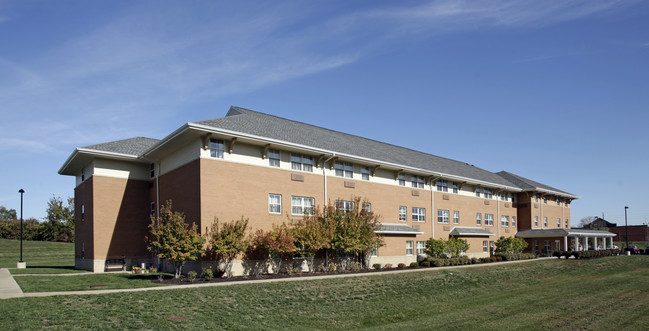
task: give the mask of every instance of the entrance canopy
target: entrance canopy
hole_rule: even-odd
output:
[[[448,233],[452,236],[460,236],[464,237],[468,236],[479,237],[487,237],[496,235],[492,233],[485,230],[481,228],[473,227],[455,227]]]
[[[598,238],[611,238],[616,236],[616,234],[606,231],[597,230],[577,229],[535,229],[529,230],[519,231],[516,235],[516,237],[523,238],[538,238],[559,237],[563,237]]]

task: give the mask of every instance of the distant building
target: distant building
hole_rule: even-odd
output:
[[[629,225],[628,228],[628,241],[649,241],[649,225]],[[608,229],[611,232],[617,234],[617,240],[622,241],[626,241],[627,231],[626,226],[615,226],[617,227],[612,227]]]
[[[583,229],[588,229],[595,230],[600,229],[604,230],[618,226],[616,225],[618,224],[609,222],[604,219],[597,217],[593,221],[583,226]]]

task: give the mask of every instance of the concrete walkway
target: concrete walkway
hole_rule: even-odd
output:
[[[188,289],[195,288],[255,284],[282,282],[289,282],[315,280],[343,278],[389,275],[401,273],[423,272],[430,271],[451,270],[464,268],[485,267],[496,266],[506,264],[524,263],[557,258],[538,258],[536,259],[492,263],[442,267],[396,270],[384,272],[376,272],[349,274],[341,274],[318,276],[291,277],[287,278],[232,281],[215,283],[200,283],[184,285],[168,285],[156,287],[125,289],[91,290],[77,291],[45,292],[35,292],[23,293],[7,269],[0,269],[0,299],[20,297],[43,297],[69,295],[94,295],[114,293],[135,292],[166,290]],[[71,274],[40,274],[35,276],[66,276]],[[95,273],[83,273],[79,275],[92,275]],[[7,293],[5,288],[9,289],[11,287],[12,291]],[[13,293],[13,297],[5,294]]]
[[[25,297],[23,292],[10,273],[8,269],[4,268],[0,268],[0,299],[14,298],[21,297]]]

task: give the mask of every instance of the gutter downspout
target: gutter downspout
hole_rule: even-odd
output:
[[[328,200],[327,177],[326,172],[326,163],[332,159],[337,155],[334,153],[328,159],[324,160],[322,164],[322,168],[324,179],[324,197],[325,203],[324,201],[325,213],[325,217],[327,216],[326,214],[327,210]]]
[[[502,191],[503,190],[500,190],[495,192],[497,205],[497,217],[495,221],[497,222],[497,227],[498,239],[500,239],[501,235],[501,224],[500,205],[500,200],[499,196]]]
[[[431,192],[431,218],[430,216],[431,222],[431,238],[435,238],[434,233],[435,235],[435,231],[434,229],[435,225],[434,216],[434,192],[433,185],[434,181],[432,179],[429,183]]]

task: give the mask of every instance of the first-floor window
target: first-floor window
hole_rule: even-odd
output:
[[[501,226],[505,227],[509,227],[509,217],[507,216],[501,216]]]
[[[214,158],[224,158],[224,153],[225,149],[224,145],[224,141],[220,139],[210,139],[209,150],[210,148],[210,156]]]
[[[406,255],[408,256],[412,256],[413,254],[413,241],[406,241]]]
[[[363,204],[362,202],[362,209],[367,212],[371,212],[371,203],[364,202]]]
[[[515,228],[516,226],[516,217],[512,216],[512,219],[511,226]]]
[[[426,246],[426,242],[424,241],[417,241],[417,255],[424,255],[427,253],[425,252]]]
[[[370,256],[373,257],[378,257],[378,245],[376,245],[370,249]]]
[[[537,227],[539,226],[539,223],[538,216],[534,216],[534,226]]]
[[[454,211],[453,214],[453,223],[455,224],[459,224],[460,218],[460,216],[459,211]]]
[[[277,194],[269,194],[269,213],[277,214],[281,214],[282,213],[281,208],[281,195]]]
[[[269,149],[267,154],[269,161],[269,165],[275,167],[280,167],[280,162],[281,164],[280,157],[280,151],[275,149]]]
[[[560,228],[561,228],[561,219],[559,218],[557,218],[557,227]]]
[[[425,208],[412,207],[412,221],[415,222],[425,222]]]
[[[313,213],[314,202],[314,198],[295,196],[293,196],[291,202],[291,209],[293,215],[312,215]]]
[[[544,243],[545,243],[545,247],[544,247],[546,252],[550,251],[551,247],[550,249],[550,240],[545,240]]]
[[[482,224],[482,220],[481,213],[476,213],[476,225],[480,225]]]
[[[354,202],[352,201],[336,200],[335,204],[337,209],[346,212],[344,213],[348,213],[352,211],[354,207]]]
[[[489,241],[485,240],[483,242],[483,252],[488,252],[488,242]]]
[[[449,222],[449,211],[447,210],[440,210],[442,209],[438,210],[438,223],[444,223],[448,224]]]
[[[399,209],[399,221],[406,221],[407,219],[407,207],[405,206],[400,206]]]
[[[558,251],[562,250],[561,249],[560,240],[555,240],[555,249]]]
[[[489,226],[493,226],[494,219],[494,215],[492,214],[485,214],[485,225]]]
[[[534,241],[535,247],[535,251],[538,251],[539,249],[539,247],[538,240],[536,240]]]

